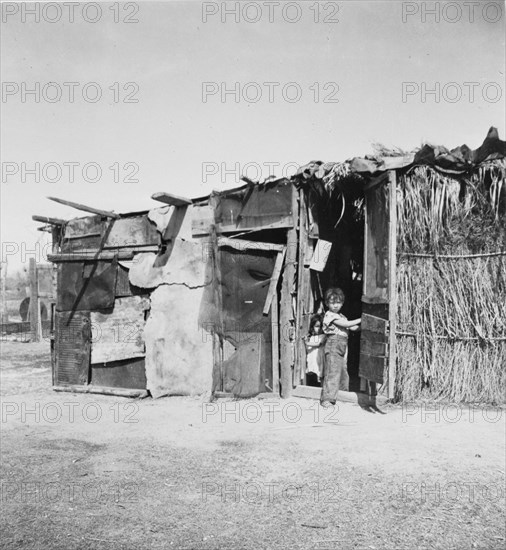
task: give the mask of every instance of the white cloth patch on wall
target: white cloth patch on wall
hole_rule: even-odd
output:
[[[326,264],[332,247],[332,243],[323,239],[319,239],[315,247],[311,261],[310,265],[310,269],[321,272],[324,270]]]

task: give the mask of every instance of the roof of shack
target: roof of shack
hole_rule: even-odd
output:
[[[408,153],[403,153],[398,149],[390,151],[383,149],[380,154],[354,158],[340,162],[334,162],[312,161],[302,166],[288,181],[295,185],[303,185],[311,181],[320,180],[327,189],[331,189],[337,181],[345,177],[355,176],[357,181],[363,181],[376,177],[389,170],[409,169],[416,166],[430,166],[446,175],[456,177],[470,173],[480,166],[486,163],[501,161],[506,158],[506,141],[500,140],[496,127],[491,127],[482,145],[473,151],[466,145],[461,145],[451,150],[443,146],[426,144],[419,149]],[[286,178],[276,178],[271,176],[262,182],[254,182],[244,177],[245,185],[231,189],[220,191],[215,191],[210,195],[193,199],[193,203],[206,202],[213,193],[223,197],[245,192],[254,185],[263,187],[267,190],[278,183],[286,181]]]
[[[445,147],[426,144],[418,150],[400,155],[398,150],[376,155],[368,155],[364,157],[356,157],[340,163],[334,162],[324,163],[320,161],[313,161],[301,167],[292,179],[297,179],[301,184],[308,180],[322,180],[326,187],[332,187],[334,183],[343,177],[355,174],[367,179],[377,176],[389,170],[409,169],[413,167],[423,165],[430,166],[446,175],[456,177],[470,173],[485,163],[501,161],[506,158],[506,142],[499,139],[498,131],[495,127],[491,127],[483,143],[479,148],[472,150],[465,144],[450,150]]]

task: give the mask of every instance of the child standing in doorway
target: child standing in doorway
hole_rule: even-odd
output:
[[[325,370],[321,398],[321,406],[328,407],[335,404],[337,400],[339,389],[348,388],[349,380],[347,368],[348,330],[357,331],[362,320],[360,318],[349,321],[340,311],[345,301],[344,292],[339,288],[329,288],[325,294],[325,303],[328,309],[323,318],[323,331],[327,338],[325,345]]]

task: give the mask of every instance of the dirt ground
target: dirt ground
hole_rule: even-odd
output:
[[[469,406],[419,405],[373,409],[343,402],[333,411],[322,410],[317,403],[305,399],[226,401],[209,403],[209,396],[135,400],[99,395],[52,392],[48,343],[2,342],[1,384],[2,400],[2,549],[165,549],[240,550],[245,549],[356,550],[467,549],[493,550],[505,548],[505,410]]]

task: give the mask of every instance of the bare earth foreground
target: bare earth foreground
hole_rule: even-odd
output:
[[[2,342],[2,548],[57,549],[287,549],[374,549],[378,550],[439,549],[505,549],[505,410],[465,406],[383,407],[382,411],[366,410],[357,405],[341,403],[336,411],[325,411],[309,399],[207,402],[210,396],[135,400],[98,395],[52,392],[48,344]]]

